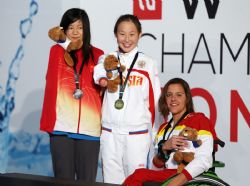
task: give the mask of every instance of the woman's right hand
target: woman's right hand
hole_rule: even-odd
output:
[[[174,135],[166,141],[165,142],[162,147],[162,150],[165,151],[169,151],[174,149],[177,150],[184,150],[184,148],[188,146],[188,142],[187,142],[185,137],[176,135]]]
[[[105,78],[103,78],[99,81],[99,85],[102,87],[106,87],[108,82],[109,81]]]

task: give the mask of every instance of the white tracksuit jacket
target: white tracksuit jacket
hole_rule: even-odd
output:
[[[126,134],[130,132],[143,130],[148,129],[149,125],[152,126],[152,118],[151,118],[153,110],[150,112],[149,108],[153,108],[154,107],[156,111],[158,107],[157,105],[159,97],[161,92],[160,83],[156,66],[157,66],[156,61],[155,61],[143,53],[139,53],[139,55],[128,80],[123,96],[124,106],[122,110],[117,110],[114,106],[115,102],[119,97],[119,87],[117,92],[113,93],[105,92],[102,109],[102,127],[106,127],[117,133]],[[131,52],[123,54],[123,53],[114,52],[110,53],[116,56],[119,55],[120,63],[126,66],[126,71],[122,73],[125,78],[127,74],[127,70],[130,66],[137,51],[138,53],[138,48],[134,48]],[[104,60],[107,55],[103,55],[99,60],[98,66],[95,66],[94,73],[94,77],[95,83],[99,84],[100,78],[106,77],[106,72],[103,65]],[[153,94],[150,98],[150,86],[152,85]],[[153,113],[153,114],[155,118],[155,113]]]

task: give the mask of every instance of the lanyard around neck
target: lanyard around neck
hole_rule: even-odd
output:
[[[171,134],[176,127],[188,114],[187,110],[176,123],[175,123],[167,137],[166,141],[169,139]],[[162,139],[164,140],[167,132],[168,130],[171,126],[171,122],[173,122],[173,116],[170,121],[169,120],[168,124],[165,129],[164,134]]]
[[[127,70],[128,72],[125,79],[124,84],[123,83],[122,71],[120,70],[119,69],[120,82],[119,97],[119,99],[122,99],[123,95],[124,92],[126,87],[129,76],[131,72],[138,57],[139,53],[137,52],[135,55],[133,60],[128,70]],[[118,54],[118,59],[120,62],[119,56]]]
[[[70,55],[72,58],[74,62],[74,67],[73,65],[74,73],[74,77],[76,89],[79,89],[79,78],[83,70],[84,64],[83,60],[78,74],[76,67],[78,62],[77,57],[75,53],[76,52],[71,52]]]

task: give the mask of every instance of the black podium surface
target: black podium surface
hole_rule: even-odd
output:
[[[94,183],[90,183],[82,181],[72,181],[57,179],[53,177],[42,176],[36,175],[25,174],[15,173],[7,173],[5,174],[0,174],[0,185],[3,186],[118,186],[117,184],[113,184],[101,183],[98,182]]]

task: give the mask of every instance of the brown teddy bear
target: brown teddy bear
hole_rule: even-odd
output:
[[[183,151],[176,151],[173,157],[175,161],[179,164],[177,170],[178,173],[182,172],[182,171],[186,165],[194,159],[194,148],[195,148],[199,147],[202,143],[202,141],[197,139],[198,138],[198,134],[197,130],[189,127],[185,127],[179,134],[181,136],[182,136],[186,137],[189,143],[189,146]]]
[[[126,68],[125,66],[120,64],[119,60],[113,55],[108,55],[104,60],[104,68],[106,71],[106,75],[108,80],[107,85],[107,87],[108,91],[112,93],[117,91],[118,90],[118,86],[121,82],[120,76],[120,72],[124,72]]]
[[[54,41],[60,44],[65,50],[64,58],[66,63],[70,66],[72,67],[74,64],[74,62],[70,54],[71,51],[80,49],[82,47],[83,43],[81,40],[79,40],[75,42],[71,42],[66,36],[62,27],[57,26],[52,28],[51,28],[48,33],[48,36]]]

